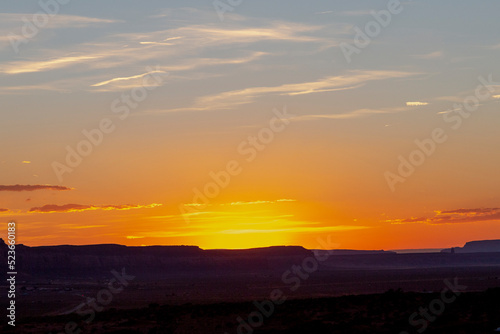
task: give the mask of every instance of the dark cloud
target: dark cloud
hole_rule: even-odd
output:
[[[46,190],[64,191],[69,190],[73,190],[73,188],[66,187],[62,186],[46,185],[22,185],[16,184],[18,185],[0,185],[0,191],[12,191],[16,192],[25,191]]]
[[[420,222],[424,220],[426,220],[426,218],[424,217],[421,217],[417,218],[409,218],[402,220],[402,222],[409,223]]]
[[[77,212],[93,210],[125,210],[147,208],[153,208],[162,205],[154,203],[147,205],[88,205],[74,204],[56,205],[52,204],[39,207],[30,208],[29,212],[36,213],[45,213],[68,212]]]
[[[443,214],[471,214],[494,213],[500,210],[500,208],[481,208],[477,209],[460,209],[448,211],[440,211],[442,215]]]
[[[9,210],[10,209],[0,208],[0,212],[8,212]]]
[[[461,209],[442,211],[436,211],[436,214],[432,217],[411,218],[390,220],[386,221],[395,224],[425,223],[430,224],[439,224],[462,223],[470,223],[484,221],[500,220],[500,208],[479,208],[475,209]]]

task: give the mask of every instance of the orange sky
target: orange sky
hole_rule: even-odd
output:
[[[22,33],[23,17],[33,10],[21,4],[9,4],[0,17],[0,62],[0,155],[0,222],[4,232],[8,221],[17,221],[18,242],[31,245],[118,243],[128,245],[197,245],[203,248],[245,248],[278,245],[301,245],[308,248],[323,248],[326,239],[338,248],[375,249],[441,248],[461,245],[473,239],[500,239],[499,121],[500,79],[497,1],[480,10],[464,1],[460,10],[433,4],[409,6],[365,46],[346,58],[345,45],[355,46],[356,29],[373,20],[369,10],[383,10],[383,2],[354,8],[352,3],[315,3],[295,2],[296,6],[278,5],[279,1],[265,8],[248,2],[221,20],[209,2],[194,8],[163,4],[114,6],[103,3],[93,6],[71,5],[16,50],[6,35]],[[469,7],[468,24],[450,19],[461,13]]]

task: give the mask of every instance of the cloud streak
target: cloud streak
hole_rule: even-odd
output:
[[[75,212],[79,212],[95,210],[103,210],[107,211],[114,210],[126,210],[148,208],[152,208],[157,207],[163,205],[161,204],[154,203],[147,205],[102,205],[98,206],[94,205],[69,204],[61,205],[55,205],[51,204],[40,207],[35,207],[30,209],[29,212],[34,213],[52,213]]]
[[[74,190],[74,188],[64,187],[66,186],[42,185],[22,185],[16,184],[18,185],[0,185],[0,191],[12,191],[16,192],[27,191],[46,190],[65,191],[70,190]]]
[[[0,73],[11,74],[19,74],[28,73],[39,72],[63,68],[75,65],[78,65],[88,61],[95,60],[102,58],[96,54],[95,56],[69,56],[54,58],[50,60],[38,61],[18,61],[7,63],[3,69],[0,69]]]
[[[243,201],[233,202],[226,204],[221,204],[223,205],[238,206],[245,205],[249,205],[268,204],[275,204],[283,202],[296,202],[296,200],[292,199],[277,199],[279,200],[269,201],[265,200],[253,201],[246,201],[248,202]]]
[[[285,233],[302,233],[319,232],[352,231],[357,230],[368,229],[371,227],[365,226],[349,226],[345,225],[325,226],[321,226],[319,223],[313,222],[280,220],[273,220],[271,227],[269,221],[264,222],[261,224],[256,223],[248,224],[241,224],[235,223],[233,229],[227,229],[227,225],[223,224],[211,224],[210,228],[199,229],[194,227],[189,229],[184,228],[182,229],[166,231],[165,230],[155,231],[140,232],[141,237],[183,237],[198,236],[223,235],[254,234]]]
[[[422,102],[417,101],[413,102],[406,102],[406,106],[412,106],[410,107],[421,106],[425,106],[429,104],[428,102]]]
[[[224,109],[229,109],[239,105],[247,104],[252,102],[257,98],[268,95],[286,95],[290,96],[329,92],[359,88],[372,81],[402,78],[418,75],[420,73],[415,73],[395,71],[351,71],[344,75],[333,76],[322,78],[316,81],[305,82],[299,83],[285,84],[278,86],[254,87],[224,92],[219,94],[206,96],[197,99],[195,103],[190,107],[167,110],[165,111],[186,111],[201,110]]]
[[[283,52],[267,45],[260,45],[252,51],[251,44],[269,41],[300,45],[308,43],[307,53],[314,52],[338,45],[340,36],[347,31],[347,24],[335,24],[335,29],[327,29],[331,26],[305,24],[278,20],[274,21],[239,17],[230,21],[223,27],[213,24],[213,13],[195,9],[184,8],[167,10],[164,17],[175,17],[180,20],[172,20],[172,28],[166,29],[164,22],[153,21],[150,30],[142,32],[103,33],[90,40],[75,41],[75,44],[56,48],[40,48],[32,58],[7,62],[0,68],[0,74],[15,75],[40,72],[48,81],[8,88],[18,94],[27,93],[34,90],[42,90],[67,91],[85,89],[95,91],[110,91],[119,89],[115,84],[130,84],[125,80],[106,82],[110,80],[128,78],[139,73],[127,73],[124,69],[132,67],[137,68],[146,64],[156,64],[167,71],[187,71],[221,65],[243,65],[269,54],[282,55]],[[121,21],[58,15],[52,19],[71,26],[78,23],[92,26],[97,23],[115,23]],[[45,76],[49,71],[65,69],[66,82],[54,82],[53,75]],[[3,14],[18,26],[22,16],[16,17],[9,14]],[[199,18],[196,23],[186,25],[186,21],[191,22],[193,17]],[[226,52],[217,54],[213,52],[215,47]],[[197,81],[196,73],[190,73],[190,77]],[[331,31],[335,31],[335,37],[330,36]]]
[[[324,39],[319,37],[310,36],[304,34],[322,29],[324,27],[317,25],[309,25],[287,22],[273,22],[267,27],[244,27],[236,25],[228,28],[223,28],[210,25],[194,25],[186,27],[181,27],[171,31],[171,34],[177,36],[185,36],[191,38],[198,38],[202,36],[206,43],[213,44],[217,44],[250,43],[268,40],[274,40],[300,42],[319,42],[323,43],[328,42]],[[330,45],[333,42],[329,41]]]
[[[94,26],[96,24],[107,24],[112,23],[123,22],[117,20],[105,19],[81,16],[72,15],[68,15],[58,14],[59,15],[52,16],[47,24],[47,28],[81,28],[90,26]],[[0,13],[0,21],[9,25],[13,28],[15,27],[18,28],[23,18],[31,18],[33,15],[33,13]]]
[[[126,77],[119,77],[108,80],[94,84],[91,86],[96,87],[107,85],[111,83],[122,81],[127,81],[135,79],[141,79],[146,76],[149,75],[156,73],[166,73],[166,72],[159,70],[153,70],[155,71],[151,71],[137,75]]]
[[[435,211],[435,216],[426,218],[424,217],[415,218],[415,217],[403,219],[390,220],[384,221],[393,224],[411,224],[415,223],[438,224],[472,223],[483,221],[487,221],[500,220],[500,208],[476,208],[474,209],[460,209],[445,211],[440,211],[442,210]]]
[[[342,119],[352,119],[364,117],[372,115],[381,114],[385,114],[394,113],[406,110],[405,108],[389,108],[387,109],[360,109],[350,112],[346,113],[334,114],[322,114],[304,115],[295,117],[290,119],[292,121],[307,121],[327,119],[333,119],[337,120]]]

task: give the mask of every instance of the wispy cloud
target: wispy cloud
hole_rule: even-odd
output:
[[[307,226],[287,228],[267,229],[232,229],[220,231],[221,234],[237,234],[266,233],[289,232],[299,233],[314,232],[324,232],[343,231],[356,230],[367,229],[367,226],[356,226],[339,225],[335,226]]]
[[[264,87],[254,87],[224,92],[219,94],[206,96],[200,98],[190,107],[167,110],[165,111],[182,111],[195,110],[226,109],[231,108],[238,105],[247,104],[262,96],[269,95],[286,95],[291,96],[318,93],[337,91],[358,88],[372,81],[400,78],[408,77],[418,75],[418,73],[414,73],[394,71],[350,71],[345,75],[325,77],[316,81],[288,84],[278,86]]]
[[[59,14],[51,17],[44,29],[67,28],[81,28],[85,27],[94,26],[97,24],[106,24],[122,22],[124,21],[108,19],[90,17],[71,15],[67,15]],[[0,13],[0,20],[4,25],[8,25],[10,28],[19,27],[21,26],[20,22],[22,22],[23,18],[29,18],[33,17],[33,13]]]
[[[476,92],[475,90],[466,90],[468,91],[463,91],[459,92],[455,95],[447,96],[440,96],[435,98],[435,100],[442,101],[462,103],[468,98],[471,96],[475,96]],[[487,89],[491,90],[492,95],[490,97],[481,99],[486,101],[490,100],[494,100],[500,98],[500,85],[495,82],[492,83],[494,84],[489,85]]]
[[[268,204],[275,204],[285,202],[296,202],[296,200],[292,199],[277,199],[279,200],[270,201],[266,200],[254,201],[246,201],[248,202],[243,201],[233,202],[225,204],[221,204],[224,205],[236,206],[249,205]]]
[[[417,101],[413,102],[406,102],[406,106],[412,106],[410,107],[419,106],[425,106],[429,104],[428,102],[422,102]]]
[[[16,74],[38,72],[51,70],[58,69],[81,64],[88,61],[99,59],[101,57],[96,55],[92,56],[68,56],[56,58],[50,60],[38,61],[18,61],[7,63],[4,67],[0,68],[0,73],[12,74]]]
[[[100,91],[110,91],[128,89],[139,86],[144,86],[143,78],[147,76],[154,74],[170,75],[172,79],[180,76],[172,75],[170,73],[190,71],[206,67],[226,65],[235,65],[249,63],[258,59],[268,54],[264,52],[255,52],[249,55],[241,57],[211,58],[197,58],[188,60],[180,61],[175,65],[169,65],[161,67],[161,70],[157,70],[131,76],[113,78],[90,85],[93,87],[101,87]],[[150,80],[150,84],[155,84],[155,80]]]
[[[249,63],[269,54],[265,52],[254,52],[246,56],[241,57],[215,58],[197,58],[186,61],[181,62],[176,65],[165,66],[165,69],[169,71],[184,71],[196,69],[203,67],[217,66],[222,65],[229,65],[242,64]]]
[[[16,184],[18,185],[0,185],[0,191],[13,191],[17,192],[24,191],[47,190],[63,191],[70,190],[74,190],[74,188],[64,187],[66,186],[42,185],[22,185]]]
[[[433,52],[425,54],[413,55],[414,58],[421,59],[429,60],[430,59],[436,59],[443,58],[444,56],[444,52],[442,51],[436,51],[434,52]]]
[[[123,22],[123,21],[109,19],[90,17],[71,15],[65,15],[60,13],[50,17],[43,26],[43,30],[58,29],[76,29],[101,27],[102,25]],[[0,13],[0,21],[1,25],[0,30],[0,49],[10,47],[11,40],[15,40],[23,36],[22,27],[27,25],[23,21],[30,21],[33,17],[33,13]]]
[[[474,209],[463,209],[436,211],[434,216],[426,218],[426,217],[399,219],[384,221],[393,224],[411,224],[415,223],[438,224],[470,223],[484,221],[500,220],[500,208],[478,208]]]
[[[29,92],[32,93],[38,91],[53,91],[64,92],[69,91],[67,87],[65,88],[63,84],[53,83],[47,84],[29,85],[9,86],[0,86],[0,95],[25,95]]]
[[[174,70],[178,64],[186,64],[188,60],[197,60],[193,55],[200,54],[205,50],[210,50],[216,47],[225,47],[230,46],[232,50],[236,50],[243,46],[248,55],[248,44],[266,41],[279,41],[291,43],[313,43],[320,44],[324,48],[339,44],[330,38],[314,36],[310,34],[325,28],[321,26],[277,21],[279,22],[271,22],[259,23],[260,27],[249,27],[247,22],[235,22],[226,27],[210,24],[203,24],[189,25],[166,30],[151,31],[147,33],[128,33],[111,36],[113,42],[88,44],[83,52],[87,54],[96,54],[104,57],[106,66],[123,67],[123,59],[138,61],[156,59],[166,66],[172,66],[168,71]],[[214,59],[228,60],[229,56]],[[263,52],[261,47],[258,52]]]
[[[142,77],[135,77],[142,72],[130,73],[130,69],[143,68],[144,64],[157,65],[172,74],[171,78],[198,80],[201,74],[198,70],[215,66],[243,66],[266,56],[283,55],[283,51],[276,49],[275,44],[260,43],[270,41],[298,46],[297,52],[314,53],[338,45],[343,32],[347,31],[346,24],[316,25],[291,22],[243,18],[233,14],[223,27],[213,23],[213,12],[206,13],[195,9],[172,9],[165,15],[176,18],[168,25],[173,27],[167,30],[164,23],[153,22],[148,31],[140,32],[111,33],[106,32],[91,39],[72,44],[67,43],[57,48],[40,48],[28,59],[5,62],[0,68],[0,74],[17,75],[28,73],[40,73],[39,80],[26,82],[22,85],[15,83],[2,89],[0,94],[29,94],[35,90],[49,90],[62,92],[86,90],[99,91],[110,91],[128,88]],[[60,79],[54,80],[57,76],[46,74],[50,71],[65,69],[64,80]],[[233,71],[218,71],[219,76],[231,75]],[[95,22],[109,23],[118,21],[95,19]],[[90,23],[92,19],[80,18],[80,21]],[[192,24],[192,17],[198,17],[198,23]],[[188,72],[183,75],[175,76],[175,72]],[[308,44],[307,48],[302,47],[304,43]]]
[[[90,86],[95,87],[101,87],[106,86],[98,90],[103,91],[113,91],[118,90],[131,89],[135,87],[156,87],[160,86],[163,79],[159,81],[152,78],[148,78],[148,76],[160,75],[164,76],[168,75],[168,72],[161,70],[157,69],[144,73],[127,77],[119,77],[100,82]]]
[[[340,225],[326,226],[317,222],[297,221],[274,217],[268,217],[268,219],[262,222],[242,223],[234,222],[229,230],[227,223],[216,224],[217,219],[207,227],[207,225],[192,225],[188,228],[173,229],[168,231],[163,230],[159,231],[150,231],[137,233],[144,237],[181,237],[209,235],[234,234],[232,235],[247,234],[292,233],[326,232],[337,231],[343,231],[367,229],[370,227],[357,225]]]
[[[190,37],[199,36],[203,36],[207,43],[227,44],[255,42],[269,40],[275,40],[299,42],[325,42],[324,39],[313,36],[305,35],[304,33],[315,31],[322,29],[324,27],[317,25],[309,25],[297,23],[285,22],[272,22],[269,27],[242,27],[234,26],[230,28],[225,28],[212,25],[198,25],[178,28],[170,33],[174,35]]]
[[[86,225],[68,224],[58,224],[57,227],[64,229],[84,229],[95,228],[106,227],[106,225]]]
[[[331,11],[326,11],[318,12],[314,13],[317,15],[321,15],[334,13],[336,11],[333,11],[329,10]]]
[[[45,205],[41,207],[35,207],[30,209],[29,212],[36,213],[49,213],[72,212],[79,212],[93,210],[126,210],[148,208],[152,208],[157,207],[163,205],[161,204],[154,203],[147,205],[83,205],[77,204],[55,205]]]
[[[406,110],[406,108],[396,107],[397,108],[377,109],[360,109],[345,113],[333,114],[319,114],[303,115],[294,117],[289,120],[294,121],[310,121],[326,119],[336,119],[334,120],[351,119],[360,118],[380,114],[387,114],[400,112]]]
[[[191,203],[183,204],[183,206],[197,208],[195,207],[220,206],[242,206],[249,205],[270,204],[276,204],[288,202],[295,202],[298,200],[292,199],[279,199],[277,200],[267,200],[245,201],[238,201],[234,202],[217,204],[218,205],[212,204],[207,204]],[[211,213],[208,211],[204,213]],[[176,217],[174,216],[168,216],[171,217]]]

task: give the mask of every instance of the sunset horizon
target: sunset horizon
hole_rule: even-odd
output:
[[[498,108],[500,101],[500,74],[497,61],[500,40],[487,27],[450,20],[443,28],[441,15],[469,10],[471,22],[487,22],[493,11],[483,12],[465,2],[456,8],[397,0],[379,3],[369,10],[360,5],[316,3],[310,7],[300,2],[286,10],[246,3],[233,9],[217,4],[199,7],[126,5],[118,10],[109,4],[99,4],[100,12],[77,5],[52,5],[31,15],[23,13],[24,6],[8,5],[3,15],[0,79],[3,123],[0,194],[0,216],[4,227],[11,219],[19,224],[19,242],[32,245],[101,243],[140,244],[195,244],[207,248],[240,248],[295,244],[312,248],[320,237],[330,236],[340,247],[359,249],[390,249],[446,247],[500,235],[498,127]]]
[[[294,0],[73,1],[67,0],[5,1],[0,6],[0,234],[0,260],[4,263],[1,304],[10,320],[0,331],[27,333],[241,334],[264,333],[401,333],[480,333],[500,332],[499,309],[492,301],[500,299],[500,72],[499,1],[360,0],[356,1]]]

